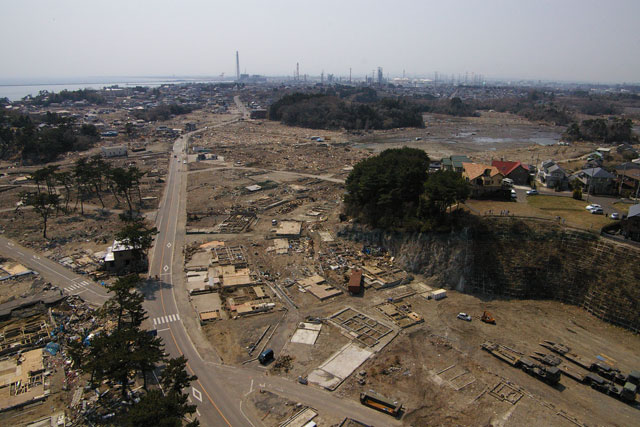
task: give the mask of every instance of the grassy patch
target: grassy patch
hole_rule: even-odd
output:
[[[564,222],[567,225],[588,230],[598,230],[603,226],[610,223],[612,221],[602,215],[596,215],[592,214],[585,209],[588,203],[584,201],[580,201],[569,197],[538,195],[534,196],[526,196],[526,203],[516,202],[480,200],[467,200],[465,203],[466,207],[476,214],[485,215],[500,215],[502,211],[509,210],[509,215],[537,217],[542,218],[557,219],[559,216]]]
[[[537,210],[542,215],[550,216],[554,217],[559,216],[565,220],[570,225],[587,229],[598,229],[612,221],[602,215],[595,215],[586,210],[587,202],[567,197],[537,195],[527,197],[527,202],[531,207]]]

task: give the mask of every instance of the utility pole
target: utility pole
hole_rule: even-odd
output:
[[[629,162],[625,162],[624,165],[624,167],[622,177],[619,176],[621,175],[618,175],[620,179],[619,191],[619,195],[621,195],[622,187],[624,179],[626,176],[626,171],[627,163]]]

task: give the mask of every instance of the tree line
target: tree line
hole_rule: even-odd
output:
[[[91,104],[100,105],[104,104],[105,100],[99,91],[90,89],[81,89],[73,91],[63,90],[57,93],[42,90],[35,96],[28,96],[23,99],[30,100],[32,104],[43,106],[47,106],[54,103],[61,103],[65,101],[73,101],[73,102],[85,100]]]
[[[139,212],[142,206],[142,199],[140,185],[145,173],[135,166],[124,167],[113,167],[98,154],[90,158],[81,158],[76,161],[71,169],[62,171],[58,165],[50,165],[33,172],[30,177],[36,185],[36,191],[21,191],[20,196],[23,205],[31,206],[41,216],[43,223],[43,237],[47,238],[47,222],[52,215],[69,214],[78,210],[84,215],[84,203],[95,195],[98,199],[102,208],[106,207],[104,200],[104,194],[112,194],[116,202],[116,206],[120,206],[123,199],[126,203],[127,209],[125,216],[130,219],[134,218],[134,212]],[[72,200],[74,205],[70,207]]]
[[[284,96],[269,107],[269,119],[279,121],[287,125],[304,127],[316,129],[338,129],[342,128],[350,130],[367,129],[388,129],[402,127],[424,127],[421,113],[415,104],[401,99],[384,98],[367,103],[341,100],[338,96],[319,93],[295,93]]]
[[[32,116],[20,114],[9,114],[0,110],[0,159],[8,159],[18,157],[23,161],[29,163],[46,163],[56,160],[60,155],[72,151],[83,151],[92,147],[100,138],[97,128],[92,124],[75,125],[75,119],[63,117],[49,112],[41,116]]]
[[[175,104],[163,104],[146,110],[133,110],[132,115],[137,119],[141,119],[147,121],[163,121],[168,120],[173,116],[191,113],[195,109],[192,106]]]
[[[138,275],[132,274],[118,279],[107,287],[112,296],[97,313],[103,320],[113,320],[115,324],[111,330],[104,330],[94,335],[69,342],[69,353],[75,366],[90,376],[89,385],[96,390],[102,383],[109,386],[108,392],[100,394],[95,407],[84,415],[89,425],[148,426],[199,426],[198,419],[191,420],[186,417],[195,413],[197,407],[188,402],[189,394],[184,392],[197,377],[187,372],[187,361],[185,357],[169,358],[164,353],[162,339],[142,328],[142,324],[148,317],[142,305],[145,297],[138,290],[142,283]],[[144,393],[140,395],[131,391],[136,379],[142,380]],[[161,370],[159,381],[151,385],[150,375],[157,370]]]
[[[439,171],[432,174],[428,174],[430,159],[423,150],[405,147],[400,149],[388,149],[376,156],[363,160],[354,166],[346,181],[346,191],[344,199],[345,214],[375,228],[394,230],[413,231],[444,230],[454,225],[457,213],[451,216],[446,212],[451,206],[467,199],[470,191],[467,183],[458,173],[451,171]]]
[[[631,120],[617,117],[614,117],[609,120],[601,119],[590,119],[584,120],[579,123],[572,123],[563,134],[563,138],[569,141],[589,141],[607,143],[622,143],[620,142],[635,143],[638,141],[638,137],[633,134],[633,124]]]

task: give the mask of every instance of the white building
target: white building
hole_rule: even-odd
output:
[[[127,156],[127,147],[123,145],[118,145],[120,146],[103,147],[101,148],[103,157],[109,158],[114,157]]]

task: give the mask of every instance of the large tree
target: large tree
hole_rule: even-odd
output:
[[[20,194],[21,202],[25,205],[33,207],[34,211],[40,215],[43,221],[43,238],[47,239],[47,226],[48,220],[53,213],[53,212],[57,210],[60,204],[59,195],[55,194],[50,194],[47,192],[21,192]]]
[[[197,380],[197,376],[189,375],[186,370],[186,360],[183,355],[179,357],[168,361],[161,375],[161,390],[152,390],[145,394],[138,403],[133,406],[123,418],[123,424],[130,427],[145,426],[155,426],[182,427],[185,419],[196,411],[196,406],[188,403],[188,395],[182,391],[189,386],[191,382]],[[199,425],[198,419],[187,423],[187,427],[195,427]]]
[[[465,201],[469,197],[470,191],[468,183],[457,172],[451,171],[439,171],[430,175],[424,186],[424,193],[421,200],[420,207],[420,216],[424,218],[434,215],[442,217],[448,208],[454,204]]]
[[[83,369],[91,373],[91,382],[96,385],[106,380],[114,384],[120,384],[122,397],[126,399],[131,380],[138,374],[142,376],[146,390],[147,384],[147,373],[153,370],[158,362],[164,360],[161,340],[141,328],[143,322],[147,317],[142,305],[144,298],[137,290],[140,280],[136,274],[117,279],[108,289],[113,295],[104,305],[100,313],[102,317],[117,320],[115,327],[112,331],[99,334],[92,340],[87,354],[81,357]]]

